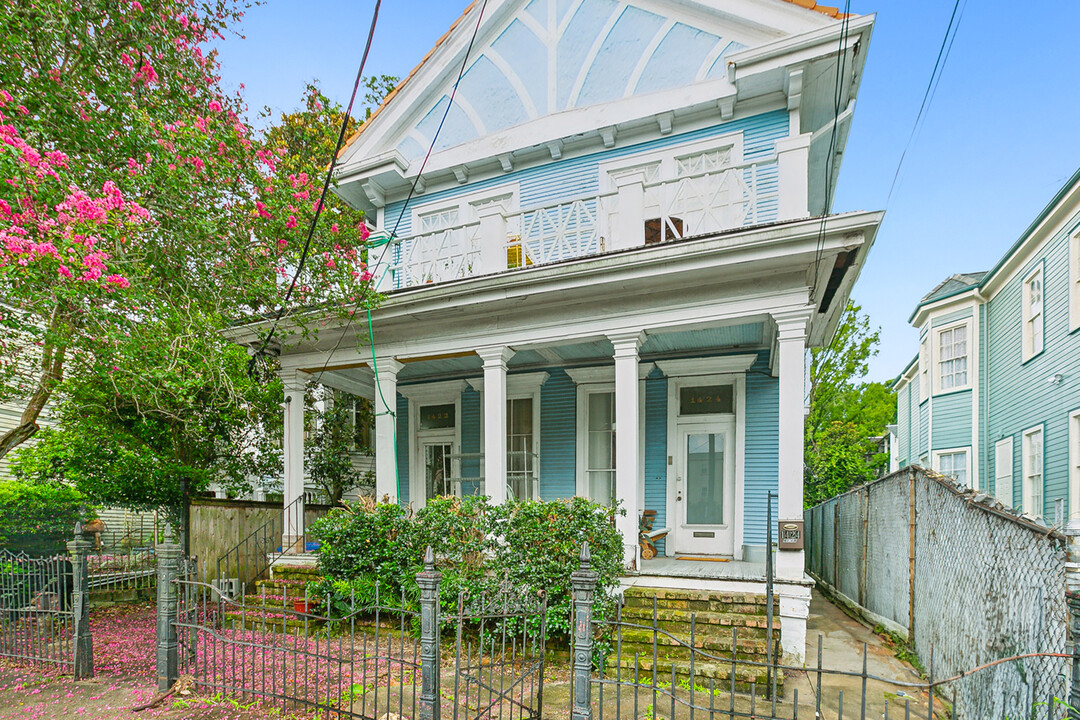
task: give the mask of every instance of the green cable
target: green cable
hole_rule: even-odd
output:
[[[394,420],[393,430],[395,479],[400,503],[400,480],[398,456],[398,445],[396,412],[390,408],[383,394],[379,380],[377,362],[375,353],[371,307],[366,308],[369,333],[369,342],[371,349],[372,362],[374,374],[375,384],[379,397],[383,404],[386,412],[376,414],[389,414]],[[396,407],[396,396],[395,398],[395,409]],[[375,497],[378,503],[379,498]]]

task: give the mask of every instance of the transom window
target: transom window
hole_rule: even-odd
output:
[[[968,326],[964,324],[942,330],[938,333],[938,371],[939,389],[943,391],[968,386]]]
[[[453,227],[459,224],[460,210],[458,207],[451,207],[441,210],[423,214],[419,216],[420,224],[420,233],[426,233],[433,232]]]
[[[1024,478],[1023,508],[1026,513],[1038,517],[1043,515],[1043,432],[1042,428],[1035,428],[1024,433],[1023,454]]]
[[[1023,349],[1022,358],[1026,360],[1042,352],[1044,345],[1044,324],[1043,315],[1044,293],[1043,273],[1041,267],[1028,276],[1024,284],[1023,293],[1024,297],[1023,308],[1024,312],[1023,325]]]

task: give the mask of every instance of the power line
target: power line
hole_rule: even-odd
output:
[[[291,298],[308,257],[314,233],[320,217],[337,162],[339,152],[344,141],[354,104],[362,79],[363,73],[370,51],[382,0],[376,0],[365,47],[348,105],[343,115],[337,142],[326,173],[314,216],[311,220],[299,262],[292,278],[288,289],[268,334],[264,339],[260,347],[249,360],[248,373],[252,371],[258,358],[264,354],[268,345],[272,340]]]
[[[414,196],[424,170],[429,160],[454,101],[461,80],[466,70],[487,5],[487,0],[483,1],[461,65],[442,116],[429,145],[427,152],[398,215],[393,229],[389,234],[389,240],[384,244],[378,260],[374,267],[380,267],[388,250],[392,245],[409,204]],[[369,342],[371,348],[373,369],[375,373],[375,386],[387,414],[397,415],[383,396],[378,379],[372,330],[371,309],[369,305],[366,311],[368,316]],[[333,355],[340,347],[350,328],[361,301],[357,301],[349,314],[347,321],[334,346],[328,353],[319,374],[325,372]]]
[[[825,232],[828,215],[831,206],[832,184],[834,165],[833,155],[838,138],[839,128],[840,105],[842,97],[842,81],[846,68],[847,51],[846,46],[850,29],[850,0],[846,1],[843,15],[837,52],[837,69],[834,84],[834,116],[830,133],[830,142],[825,165],[825,174],[824,201],[821,222],[815,247],[814,271],[810,292],[811,298],[816,296],[820,264],[824,249]]]
[[[911,132],[903,150],[892,180],[886,202],[887,209],[897,184],[907,152],[913,142],[925,112],[931,104],[953,44],[967,1],[956,0],[930,77]]]

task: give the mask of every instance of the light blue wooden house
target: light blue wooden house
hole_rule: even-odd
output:
[[[417,508],[435,495],[483,493],[495,504],[510,498],[560,499],[578,495],[622,504],[628,582],[647,586],[763,593],[767,493],[778,492],[773,519],[802,520],[804,352],[829,341],[881,221],[879,211],[826,215],[845,147],[873,24],[873,16],[838,17],[836,9],[783,0],[494,0],[472,5],[343,150],[336,192],[369,215],[377,237],[394,237],[371,253],[372,270],[387,299],[373,314],[375,356],[356,348],[357,325],[339,347],[333,328],[280,352],[290,402],[286,411],[286,503],[303,494],[303,386],[307,378],[376,401],[376,492]],[[810,591],[799,549],[777,557],[784,649],[801,658]],[[639,557],[638,518],[642,510],[656,511],[655,527],[669,530],[656,559]],[[237,333],[239,342],[254,342],[255,327]],[[462,66],[466,69],[451,103],[452,88]]]
[[[1071,178],[991,271],[952,275],[923,298],[910,319],[920,333],[920,350],[895,385],[898,395],[897,441],[893,448],[900,467],[918,463],[955,478],[969,487],[994,495],[1006,505],[1052,523],[1080,519],[1080,217],[1080,171]]]

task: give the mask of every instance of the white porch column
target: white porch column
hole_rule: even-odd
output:
[[[644,216],[643,212],[645,175],[643,171],[634,171],[619,175],[613,178],[618,191],[617,200],[617,210],[615,226],[612,230],[608,250],[616,250],[644,246]]]
[[[284,384],[284,436],[283,441],[284,463],[283,503],[286,510],[283,526],[282,548],[285,552],[291,550],[303,552],[303,536],[305,531],[303,519],[303,501],[305,472],[304,463],[304,445],[305,391],[308,374],[294,370],[281,372],[281,377]]]
[[[805,387],[805,351],[810,310],[800,310],[795,312],[774,314],[778,332],[779,412],[778,445],[778,519],[780,523],[787,521],[803,521],[804,417]],[[807,588],[801,585],[804,577],[804,550],[778,550],[776,554],[775,575],[778,582],[789,581],[792,585],[779,585],[781,628],[781,642],[785,655],[799,662],[804,656],[810,595]],[[772,537],[778,537],[775,525]]]
[[[507,241],[506,220],[503,206],[501,202],[493,202],[479,207],[475,210],[479,217],[480,257],[481,273],[493,273],[507,270]]]
[[[484,395],[484,470],[485,492],[492,504],[504,504],[507,498],[506,457],[507,453],[506,382],[507,361],[515,354],[511,348],[500,346],[477,349],[477,354],[483,359]]]
[[[623,538],[624,550],[624,562],[628,568],[636,569],[638,565],[639,487],[642,475],[639,465],[639,440],[640,436],[639,403],[638,351],[643,338],[643,332],[608,335],[614,347],[615,375],[616,454],[615,461],[615,497],[622,501],[626,514],[616,519],[616,525]]]
[[[809,217],[809,177],[808,164],[809,158],[810,132],[778,140],[775,145],[777,156],[778,181],[781,192],[779,197],[778,220],[789,220]]]
[[[377,358],[378,369],[374,401],[376,433],[375,444],[376,496],[380,502],[385,496],[388,502],[396,504],[399,500],[399,490],[397,472],[397,452],[399,444],[408,452],[408,438],[402,438],[395,442],[396,430],[397,395],[396,386],[398,373],[404,365],[391,357]]]

